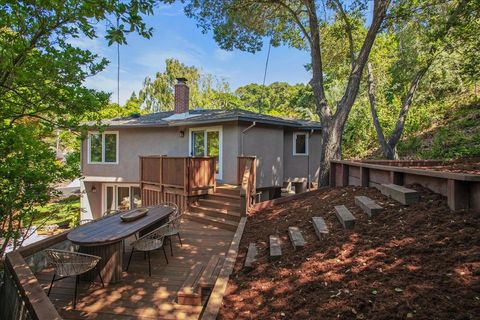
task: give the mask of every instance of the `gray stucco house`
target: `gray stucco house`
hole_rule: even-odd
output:
[[[113,119],[105,121],[106,129],[101,132],[91,131],[82,143],[81,150],[81,166],[83,177],[81,184],[82,194],[81,202],[82,218],[97,218],[108,210],[125,209],[141,204],[139,178],[139,156],[146,155],[190,156],[213,156],[217,158],[217,169],[216,178],[218,183],[235,184],[237,177],[237,157],[241,155],[257,157],[256,181],[257,190],[262,191],[262,200],[270,199],[278,193],[284,182],[294,178],[316,181],[319,173],[319,152],[321,136],[320,123],[316,122],[286,119],[240,110],[188,110],[189,90],[183,78],[175,86],[175,111]]]

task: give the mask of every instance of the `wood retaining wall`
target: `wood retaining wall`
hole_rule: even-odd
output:
[[[463,173],[444,172],[418,168],[411,168],[406,165],[413,166],[424,166],[437,165],[437,161],[418,161],[414,162],[408,161],[357,161],[335,160],[331,162],[330,181],[330,186],[345,186],[349,185],[377,187],[382,184],[392,183],[402,185],[419,184],[437,193],[447,197],[448,205],[451,210],[472,209],[480,211],[480,175],[467,174]]]

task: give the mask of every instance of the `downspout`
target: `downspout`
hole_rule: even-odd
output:
[[[311,129],[310,132],[310,136],[309,134],[307,141],[308,139],[307,150],[308,150],[307,157],[307,190],[310,191],[311,180],[310,169],[310,154],[311,150],[310,145],[310,138],[312,134],[313,136],[314,130],[315,129]]]
[[[244,154],[244,136],[246,133],[248,131],[256,125],[256,121],[255,120],[252,124],[243,130],[242,129],[241,136],[241,156],[245,155]]]

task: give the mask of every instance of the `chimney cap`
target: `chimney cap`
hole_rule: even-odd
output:
[[[177,78],[176,79],[178,84],[186,84],[187,80],[187,79],[183,77],[179,77]]]

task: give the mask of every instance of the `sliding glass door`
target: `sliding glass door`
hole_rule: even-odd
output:
[[[222,131],[220,127],[216,127],[212,128],[190,129],[190,156],[207,156],[216,158],[216,178],[221,180],[222,174]]]
[[[133,185],[127,185],[105,184],[104,189],[103,203],[104,213],[108,211],[125,210],[141,207],[141,196],[140,187]]]

